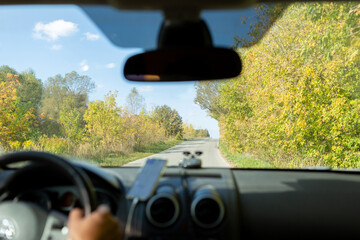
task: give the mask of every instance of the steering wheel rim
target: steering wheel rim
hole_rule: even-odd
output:
[[[96,196],[93,185],[87,175],[80,169],[74,166],[69,162],[63,158],[52,154],[41,152],[30,151],[28,152],[21,152],[11,153],[0,156],[0,167],[3,168],[10,164],[28,161],[41,164],[41,165],[54,167],[72,181],[76,188],[79,194],[79,200],[83,208],[85,215],[89,215],[95,209],[96,205]],[[2,190],[7,190],[9,182],[10,183],[17,177],[16,173],[12,176],[11,176],[2,188]],[[46,215],[49,218],[55,216],[49,211],[50,214]],[[62,220],[65,224],[66,219],[62,218]],[[38,215],[38,210],[34,210],[37,212]],[[0,206],[2,203],[0,201]]]

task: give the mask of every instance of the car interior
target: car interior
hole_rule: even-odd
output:
[[[99,167],[50,153],[30,151],[19,151],[0,155],[0,239],[67,239],[67,216],[73,207],[80,207],[89,215],[99,204],[106,204],[122,224],[125,239],[358,239],[360,222],[360,174],[358,170],[349,171],[325,168],[277,169],[203,168],[197,159],[202,152],[190,156],[191,160],[177,166],[165,167],[163,161],[154,163],[149,160],[144,167]],[[150,1],[134,0],[104,0],[8,1],[0,0],[0,5],[54,4],[75,4],[80,6],[87,15],[99,28],[113,45],[143,47],[147,50],[129,58],[124,66],[123,73],[126,79],[137,82],[171,82],[226,79],[238,76],[244,67],[240,56],[234,49],[220,46],[211,34],[211,28],[201,16],[202,10],[245,9],[259,1],[249,0]],[[157,10],[161,13],[152,46],[145,46],[140,42],[116,34],[123,26],[110,19],[117,19],[118,9],[129,11]],[[291,4],[295,1],[270,1],[274,3]],[[264,0],[258,2],[265,3],[271,2]]]

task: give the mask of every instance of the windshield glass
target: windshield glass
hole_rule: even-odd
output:
[[[168,165],[177,166],[184,159],[200,158],[204,167],[274,168],[294,168],[324,166],[336,168],[357,168],[360,160],[359,41],[359,22],[360,6],[355,3],[305,3],[289,5],[256,5],[249,9],[242,10],[204,11],[201,15],[208,25],[215,45],[234,48],[243,60],[243,71],[237,79],[180,83],[134,83],[125,80],[122,73],[125,60],[133,55],[155,47],[162,16],[160,12],[125,12],[115,16],[120,23],[111,20],[111,12],[119,13],[111,7],[45,6],[0,6],[0,152],[29,150],[44,151],[64,155],[71,159],[85,159],[89,162],[104,166],[139,166],[150,156],[169,159]],[[182,154],[189,151],[190,155]]]

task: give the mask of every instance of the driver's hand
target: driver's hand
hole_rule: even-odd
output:
[[[100,205],[90,216],[84,216],[83,210],[77,208],[72,210],[69,215],[68,225],[69,231],[69,239],[72,240],[122,240],[122,233],[119,225],[119,221],[113,216],[111,214],[108,207],[104,205]]]

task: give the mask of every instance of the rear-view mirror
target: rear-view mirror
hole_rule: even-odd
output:
[[[125,78],[131,81],[183,81],[202,80],[223,79],[237,77],[241,71],[241,61],[239,55],[231,49],[208,47],[210,48],[191,48],[161,49],[147,52],[130,57],[127,61],[124,68],[124,74]]]

